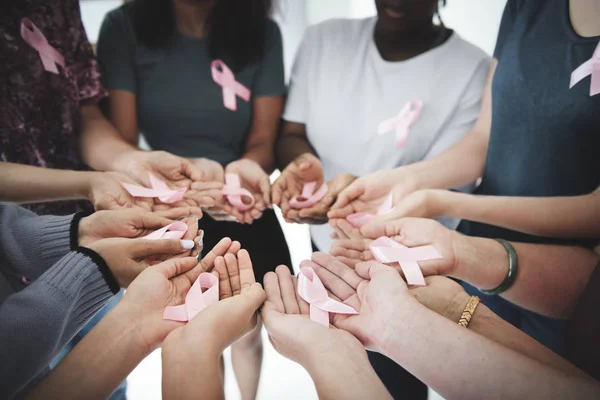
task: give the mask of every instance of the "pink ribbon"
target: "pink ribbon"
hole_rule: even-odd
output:
[[[21,26],[20,33],[23,40],[39,53],[40,58],[44,68],[47,71],[56,74],[60,74],[57,65],[60,65],[64,70],[65,66],[65,61],[63,55],[56,49],[49,44],[45,36],[29,18],[23,18],[21,21]]]
[[[305,183],[303,186],[302,193],[293,197],[290,201],[290,206],[296,209],[308,208],[312,206],[321,200],[327,194],[328,190],[326,183],[323,183],[319,189],[315,192],[314,192],[317,182],[313,181],[314,182]]]
[[[369,247],[372,254],[377,261],[386,264],[399,263],[408,284],[420,286],[425,286],[425,281],[421,270],[418,264],[419,261],[433,260],[442,258],[439,252],[431,245],[409,248],[387,237],[382,237],[372,242]]]
[[[180,221],[177,221],[153,232],[143,237],[143,239],[155,240],[164,239],[180,239],[184,236],[188,229],[188,225]]]
[[[391,213],[394,209],[393,204],[393,195],[390,193],[382,205],[378,209],[376,214],[363,213],[365,212],[351,214],[346,217],[347,221],[355,228],[360,228],[364,225],[376,218],[376,217]]]
[[[301,267],[298,277],[298,286],[297,288],[299,296],[307,302],[310,306],[310,319],[313,321],[323,325],[329,328],[329,313],[352,314],[358,314],[358,312],[351,307],[338,301],[329,298],[327,291],[312,267]]]
[[[194,283],[186,295],[185,304],[177,306],[170,306],[165,308],[162,319],[185,322],[191,320],[205,308],[219,301],[219,281],[217,277],[210,273],[202,273]],[[208,289],[202,293],[202,288]]]
[[[242,84],[236,81],[233,73],[222,60],[214,60],[211,65],[212,80],[222,87],[223,104],[228,110],[237,111],[237,95],[246,102],[250,101],[251,95],[251,91]],[[221,67],[220,71],[217,67]]]
[[[246,211],[253,207],[255,203],[255,199],[251,192],[241,187],[240,179],[237,174],[227,173],[225,176],[225,184],[222,192],[227,198],[230,204],[242,211]],[[242,197],[246,197],[250,199],[250,204],[244,203]]]
[[[404,106],[398,115],[390,119],[384,121],[379,124],[378,131],[379,135],[386,134],[391,131],[395,131],[396,135],[396,142],[395,144],[396,148],[404,146],[407,142],[411,127],[417,120],[423,107],[423,103],[418,100],[411,100]]]
[[[147,188],[122,182],[121,184],[131,196],[136,197],[158,198],[161,202],[170,204],[180,201],[184,196],[187,190],[187,186],[176,190],[169,189],[165,183],[149,172],[149,179],[151,184],[151,188]]]
[[[588,76],[591,75],[590,97],[595,95],[600,94],[600,41],[591,59],[588,60],[575,70],[573,72],[571,75],[570,88],[571,88]]]

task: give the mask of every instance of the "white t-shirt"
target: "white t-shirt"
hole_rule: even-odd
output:
[[[308,28],[298,51],[292,73],[284,120],[306,124],[308,138],[322,162],[326,181],[340,173],[348,172],[356,176],[362,176],[376,171],[413,163],[440,154],[459,140],[471,129],[478,117],[482,95],[490,65],[490,58],[480,49],[462,39],[455,33],[442,45],[406,61],[389,63],[382,58],[374,42],[375,18],[357,20],[341,19],[327,21]],[[410,100],[419,100],[424,104],[420,115],[411,128],[408,140],[403,147],[396,148],[394,131],[384,135],[378,135],[379,123],[397,115]],[[320,250],[329,251],[332,241],[329,237],[333,230],[327,225],[311,226],[311,237]],[[457,220],[445,221],[453,230],[456,226]]]

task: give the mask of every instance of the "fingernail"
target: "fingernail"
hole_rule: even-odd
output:
[[[193,249],[195,246],[195,244],[193,240],[181,240],[180,242],[183,249]]]
[[[200,247],[203,246],[204,231],[202,230],[201,229],[199,236],[199,245]]]

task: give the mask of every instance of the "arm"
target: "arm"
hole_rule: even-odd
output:
[[[149,347],[140,339],[138,322],[139,318],[132,318],[123,307],[118,306],[100,321],[100,322],[50,374],[28,394],[28,399],[68,399],[91,398],[108,398],[111,394],[135,367],[150,353]],[[68,387],[68,392],[63,388]]]
[[[399,178],[411,177],[415,189],[432,188],[442,188],[447,189],[471,184],[483,175],[491,127],[492,112],[491,107],[491,85],[497,64],[497,60],[492,61],[483,95],[479,117],[473,128],[456,144],[438,156],[410,165],[397,168],[396,172]]]
[[[79,252],[70,252],[32,284],[16,294],[12,294],[0,306],[0,359],[11,361],[0,363],[0,391],[4,396],[11,398],[26,387],[33,379],[45,369],[56,355],[87,322],[90,318],[104,306],[116,291],[111,291],[104,276],[110,272],[101,272],[100,266],[93,261],[89,256]]]
[[[71,250],[77,247],[78,237],[78,226],[82,213],[75,216],[38,216],[32,212],[18,206],[9,204],[0,204],[0,231],[2,235],[0,242],[0,265],[5,266],[2,272],[15,277],[24,276],[30,280],[36,280],[51,266],[57,262]]]
[[[429,195],[433,213],[437,216],[449,216],[497,226],[526,233],[532,235],[549,237],[596,238],[600,236],[600,189],[596,189],[593,193],[580,196],[535,198],[521,197],[481,196],[441,191],[431,191]]]
[[[483,392],[490,399],[549,398],[570,398],[593,399],[600,395],[598,383],[580,374],[567,373],[535,361],[526,356],[508,349],[443,318],[428,310],[422,308],[417,312],[392,319],[393,331],[404,333],[392,336],[390,341],[384,348],[384,353],[446,398],[480,399]]]
[[[532,311],[555,318],[569,318],[579,297],[584,290],[598,261],[598,256],[591,251],[580,247],[516,243],[512,243],[519,257],[519,271],[513,286],[500,296],[511,302]],[[463,237],[470,243],[465,247],[460,247],[456,272],[450,275],[483,289],[490,289],[498,286],[506,277],[508,266],[508,256],[502,245],[491,239]]]
[[[89,199],[91,178],[96,173],[88,172],[51,169],[4,162],[0,162],[0,200],[21,203],[31,203],[51,201],[85,199]]]
[[[302,155],[307,153],[318,157],[314,149],[308,140],[306,130],[306,125],[301,123],[291,122],[283,120],[283,125],[282,132],[279,139],[276,144],[277,165],[282,169]]]

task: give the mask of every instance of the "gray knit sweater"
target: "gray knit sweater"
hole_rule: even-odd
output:
[[[101,309],[118,289],[103,260],[91,250],[77,248],[77,229],[80,216],[39,216],[16,205],[0,203],[0,398],[7,399],[21,396],[47,374],[49,363],[94,314]]]

